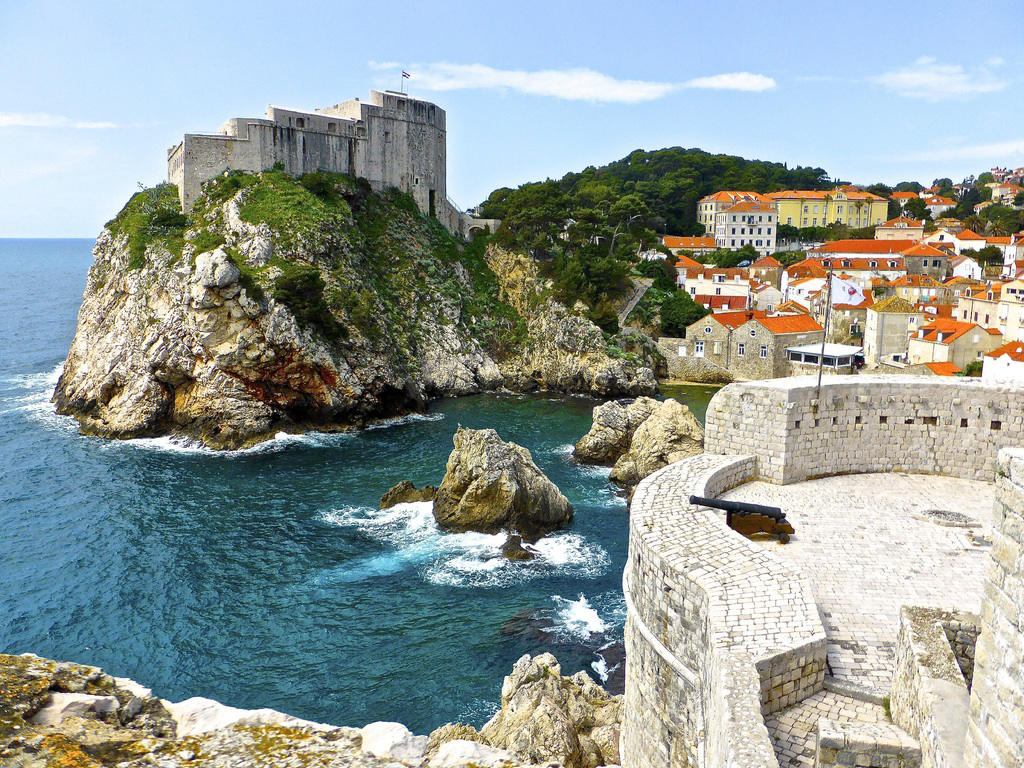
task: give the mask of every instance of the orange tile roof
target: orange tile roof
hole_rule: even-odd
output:
[[[1020,362],[1024,362],[1024,342],[1018,341],[1012,341],[985,354],[985,357],[999,358],[1005,354],[1015,361]]]
[[[899,216],[883,223],[880,227],[891,227],[922,228],[924,225],[924,221],[915,220],[904,216]]]
[[[962,373],[962,370],[960,369],[954,364],[950,362],[931,362],[925,364],[934,374],[942,376],[954,376]]]
[[[765,255],[751,264],[751,268],[774,268],[782,266],[780,262],[770,255]]]
[[[822,326],[809,315],[801,314],[793,315],[778,315],[754,319],[773,334],[782,334],[797,333],[823,330]]]
[[[1002,237],[998,236],[993,236],[984,238],[988,244],[993,245],[1011,245],[1011,236]]]
[[[900,253],[904,256],[944,257],[948,254],[929,243],[920,242]]]
[[[918,198],[918,194],[911,192],[896,191],[890,195],[890,199],[896,200],[907,199],[914,199]]]
[[[745,308],[747,304],[747,296],[741,296],[711,295],[705,294],[698,294],[692,297],[695,302],[712,309],[719,309],[724,308],[732,310]]]
[[[744,280],[749,280],[749,272],[748,268],[722,268],[700,265],[699,268],[695,267],[686,269],[686,278],[697,278],[702,277],[706,279],[710,279],[717,275],[723,275],[729,278],[734,278],[738,277]]]
[[[765,202],[763,201],[741,201],[725,209],[725,211],[734,212],[755,211],[776,212],[776,204],[772,201]]]
[[[920,338],[926,341],[948,344],[958,339],[973,329],[985,330],[974,323],[957,321],[943,318],[939,318],[930,324],[922,327],[919,331],[923,334]]]
[[[938,205],[942,205],[955,206],[955,201],[952,200],[946,197],[936,195],[925,199],[925,203],[927,206]]]
[[[741,311],[722,311],[713,313],[709,317],[734,330],[749,320],[766,316],[767,312],[760,310],[743,310]]]
[[[675,266],[678,268],[703,268],[704,265],[692,258],[685,255],[678,255]]]
[[[751,191],[723,190],[701,198],[698,202],[737,202],[741,200],[758,200],[768,202],[769,198],[763,194]]]
[[[785,301],[776,308],[776,314],[790,313],[809,314],[809,309],[794,301]]]
[[[957,233],[957,238],[961,240],[985,240],[986,238],[982,237],[970,229],[963,229],[958,235]]]
[[[846,239],[827,242],[818,248],[813,250],[812,253],[852,253],[875,254],[898,254],[916,245],[917,241],[910,239],[887,240],[865,239]]]
[[[882,201],[886,198],[863,191],[851,186],[843,186],[828,190],[790,190],[768,193],[768,197],[774,200],[787,199],[798,199],[823,200],[827,197],[834,198],[841,192],[849,200]]]
[[[806,259],[802,261],[787,267],[785,271],[791,280],[812,277],[817,277],[822,278],[826,277],[827,272],[818,261],[810,259]]]
[[[864,297],[859,303],[847,303],[837,302],[833,303],[833,309],[865,309],[874,305],[874,300],[871,292],[864,293]]]
[[[664,235],[661,240],[664,246],[670,249],[696,249],[709,248],[714,249],[716,246],[714,238],[709,236],[693,237]]]
[[[941,285],[940,282],[928,275],[920,274],[907,274],[899,277],[889,282],[889,285],[893,287],[937,287]]]

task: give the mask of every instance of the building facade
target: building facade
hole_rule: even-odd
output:
[[[778,205],[778,223],[798,227],[816,227],[838,222],[853,227],[877,226],[887,220],[888,201],[884,198],[860,190],[852,186],[842,186],[829,191],[793,190],[771,193],[767,196]]]
[[[919,329],[917,333],[910,337],[908,348],[908,362],[912,365],[937,362],[949,362],[964,371],[971,362],[982,361],[985,354],[1003,345],[1002,335],[996,330],[984,328],[973,323],[944,320],[938,320]]]
[[[863,339],[865,362],[873,368],[883,362],[903,361],[907,357],[909,335],[916,332],[922,325],[924,314],[915,309],[914,305],[902,298],[894,296],[879,302],[868,308],[865,313],[865,325]]]

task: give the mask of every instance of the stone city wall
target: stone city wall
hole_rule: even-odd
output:
[[[756,768],[778,765],[762,716],[798,701],[822,688],[825,668],[825,635],[807,580],[772,555],[727,528],[721,513],[688,504],[690,494],[714,496],[751,478],[756,466],[754,457],[701,455],[669,466],[645,479],[637,488],[631,506],[629,559],[623,585],[627,606],[626,643],[627,663],[622,755],[625,768]]]
[[[928,768],[962,768],[964,739],[966,731],[969,694],[966,683],[945,631],[944,624],[955,620],[955,616],[948,612],[930,608],[904,606],[901,611],[896,648],[896,662],[890,706],[893,721],[920,742],[923,767]]]
[[[758,455],[758,477],[783,484],[821,476],[850,473],[902,471],[932,473],[991,482],[996,472],[996,454],[1001,448],[1018,444],[1024,431],[1024,401],[1018,388],[972,379],[866,375],[823,377],[819,401],[814,376],[730,384],[716,394],[707,410],[705,450],[715,454]]]
[[[966,742],[966,764],[974,768],[1020,768],[1024,763],[1024,448],[1002,450],[998,456],[993,547],[991,551],[992,569],[986,583],[980,634],[977,645]]]
[[[818,722],[816,728],[815,768],[827,768],[831,766],[838,768],[919,768],[922,764],[921,748],[900,729],[886,723],[840,723],[822,717]]]

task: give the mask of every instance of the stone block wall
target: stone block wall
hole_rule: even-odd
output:
[[[980,617],[975,614],[964,611],[959,611],[951,614],[950,618],[940,620],[941,624],[968,689],[972,689],[973,681],[974,663],[977,641],[981,630]]]
[[[963,747],[967,724],[969,697],[966,683],[946,634],[944,625],[956,620],[955,615],[938,609],[904,606],[901,612],[896,649],[896,664],[890,708],[893,721],[919,740],[924,768],[961,768],[963,764]]]
[[[981,632],[977,645],[966,742],[966,765],[972,768],[1017,768],[1024,765],[1024,448],[1005,449],[999,453],[991,573],[986,583],[981,622]]]
[[[750,768],[778,766],[762,717],[822,688],[825,663],[825,634],[807,581],[778,559],[727,528],[719,512],[689,505],[690,494],[712,496],[750,479],[757,465],[754,457],[701,454],[665,468],[645,479],[637,488],[631,506],[629,559],[622,584],[627,605],[626,643],[627,663],[622,750],[625,768],[680,768],[684,766]]]
[[[841,768],[917,768],[923,764],[920,747],[898,728],[885,723],[839,723],[823,718],[817,724],[816,735],[815,768],[834,766]]]
[[[814,376],[730,384],[714,396],[707,410],[705,449],[710,453],[740,455],[753,454],[758,457],[758,476],[771,482],[783,484],[816,477],[847,473],[902,471],[932,473],[990,482],[995,477],[997,452],[1004,447],[1018,445],[1024,432],[1024,398],[1019,388],[988,383],[980,380],[868,375],[823,377],[819,397]]]

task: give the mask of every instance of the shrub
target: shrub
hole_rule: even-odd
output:
[[[685,330],[689,325],[708,314],[710,310],[696,303],[685,293],[680,291],[662,303],[661,308],[661,332],[666,336],[678,338],[684,336]]]
[[[347,336],[347,331],[332,315],[324,297],[325,284],[319,273],[314,267],[306,265],[288,265],[277,278],[274,285],[273,298],[288,307],[301,325],[310,326],[319,330],[329,339],[336,340]]]

